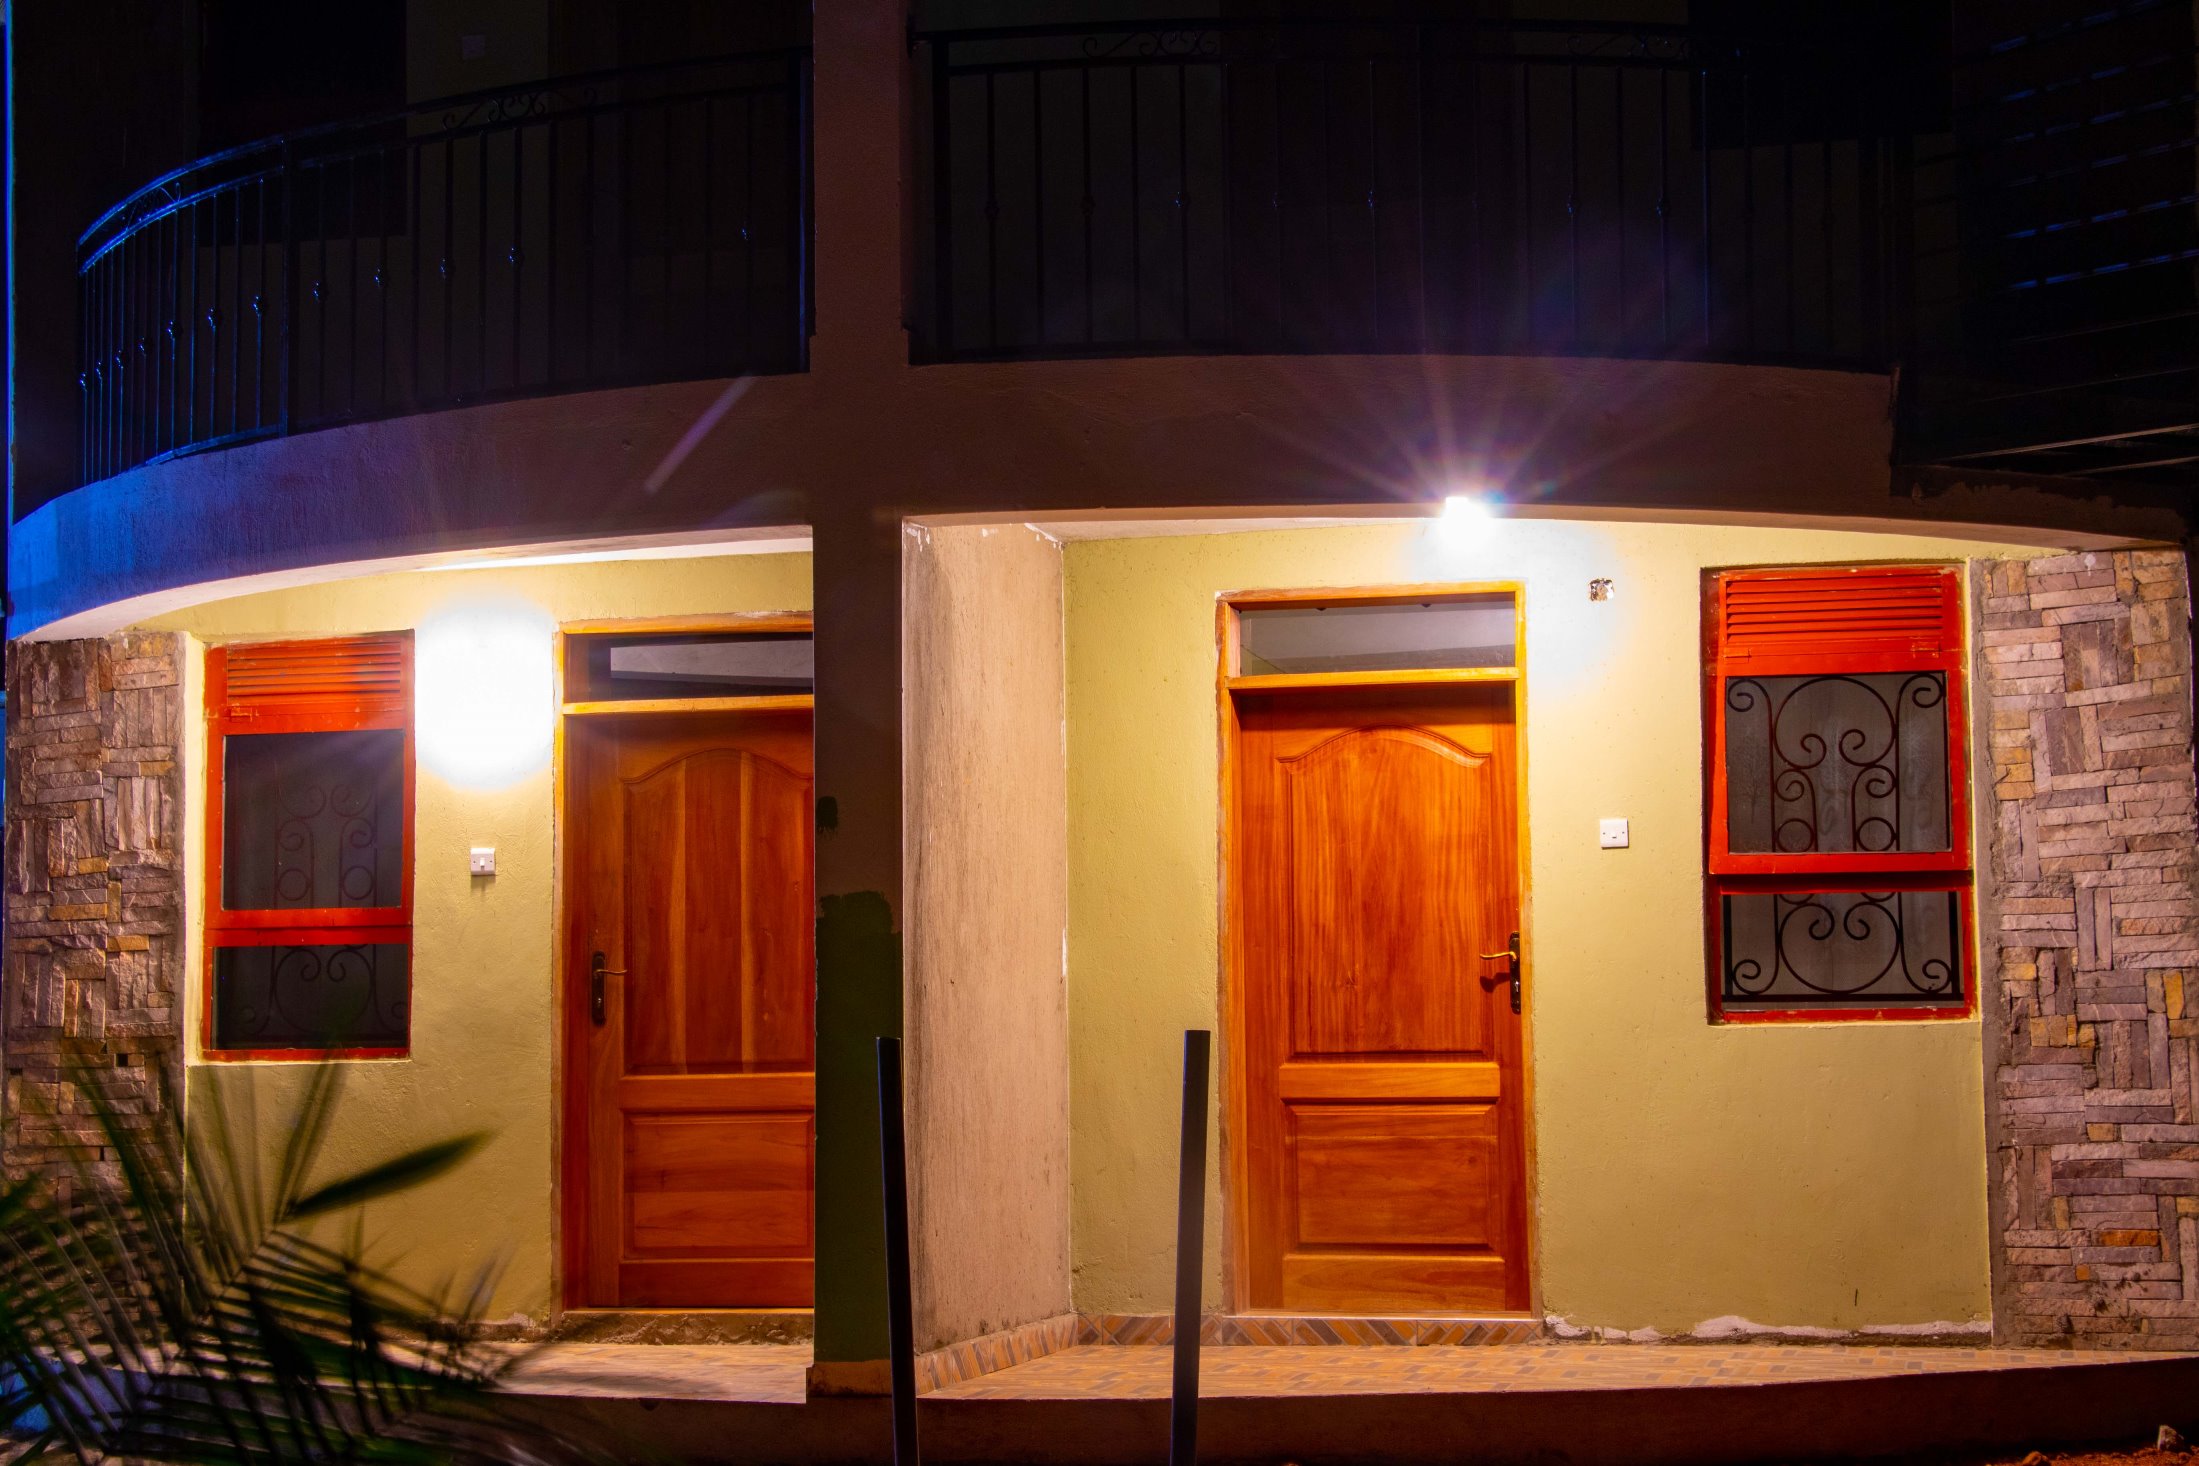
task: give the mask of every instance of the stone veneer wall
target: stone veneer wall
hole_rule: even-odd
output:
[[[98,1129],[64,1076],[72,1056],[114,1072],[123,1104],[150,1119],[167,1093],[180,1094],[182,953],[181,639],[171,634],[126,634],[107,639],[12,644],[8,653],[4,965],[0,977],[0,1059],[6,1070],[4,1119],[0,1119],[0,1163],[11,1177],[71,1169],[70,1151],[97,1162]]]
[[[1989,1121],[1993,1158],[1997,1332],[2007,1343],[2186,1348],[2199,1346],[2199,996],[2199,919],[2195,919],[2192,639],[2185,556],[2174,550],[2144,550],[1989,563],[1983,577],[1979,703],[1994,793],[1984,928]]]

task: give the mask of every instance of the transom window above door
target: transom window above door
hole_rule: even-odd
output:
[[[1520,605],[1516,585],[1385,588],[1353,593],[1309,591],[1239,594],[1228,597],[1222,608],[1223,665],[1231,686],[1246,688],[1362,682],[1388,674],[1415,680],[1508,680],[1517,677]]]
[[[814,691],[814,641],[807,615],[753,617],[737,625],[691,629],[653,627],[567,628],[563,641],[564,711],[700,710],[734,701],[754,709],[762,701],[807,705]]]
[[[1707,592],[1710,813],[1707,854],[1714,1018],[1942,1016],[1969,1012],[1970,848],[1965,757],[1961,577],[1951,566],[1828,567],[1714,573]]]

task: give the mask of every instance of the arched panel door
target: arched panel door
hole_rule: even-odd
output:
[[[1253,694],[1240,699],[1236,933],[1248,1113],[1239,1117],[1247,1169],[1248,1303],[1252,1308],[1356,1313],[1512,1310],[1527,1306],[1520,1030],[1506,954],[1518,928],[1516,746],[1510,687]]]
[[[806,1306],[812,1301],[814,1134],[813,808],[810,715],[799,712],[588,718],[571,739],[573,777],[584,782],[572,839],[582,879],[567,981],[585,1102],[580,1302],[595,1306],[700,1307]]]

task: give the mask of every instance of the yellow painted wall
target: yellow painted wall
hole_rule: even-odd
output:
[[[501,788],[462,787],[437,770],[423,747],[417,781],[412,1046],[409,1059],[346,1063],[346,1087],[323,1156],[329,1175],[360,1166],[427,1141],[478,1129],[491,1139],[458,1169],[423,1189],[368,1207],[365,1232],[376,1253],[416,1287],[469,1282],[484,1265],[500,1265],[489,1316],[541,1318],[551,1304],[555,1245],[553,940],[555,857],[552,769],[546,756]],[[760,554],[452,572],[392,574],[215,602],[145,623],[147,629],[183,631],[204,642],[413,629],[461,606],[485,606],[550,625],[601,617],[809,610],[812,601],[807,554]],[[216,1084],[236,1114],[255,1101],[264,1143],[271,1150],[285,1138],[275,1127],[308,1071],[298,1064],[194,1064],[188,1076],[192,1094]],[[186,1000],[194,1051],[203,992],[199,953],[205,751],[202,720],[192,717],[186,761],[188,949]],[[492,881],[469,876],[466,853],[474,845],[496,846],[499,871]]]
[[[2039,551],[1919,537],[1803,530],[1505,520],[1451,535],[1429,523],[1076,542],[1065,547],[1069,733],[1073,1244],[1076,1306],[1092,1312],[1168,1309],[1181,1028],[1217,1023],[1217,789],[1214,602],[1224,590],[1496,579],[1525,581],[1533,1124],[1539,1296],[1545,1311],[1581,1327],[1682,1332],[1736,1316],[1762,1326],[1842,1329],[1974,1322],[1990,1315],[1980,1035],[1977,1021],[1715,1026],[1706,1021],[1701,812],[1700,575],[1703,568],[1816,560],[1953,559]],[[1209,1297],[1221,1297],[1219,1199],[1210,1195]],[[1629,817],[1631,849],[1599,849],[1599,818]],[[1590,577],[1614,579],[1614,599],[1590,602]]]

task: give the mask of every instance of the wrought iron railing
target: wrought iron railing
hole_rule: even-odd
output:
[[[82,476],[88,482],[168,455],[260,437],[500,398],[647,382],[802,369],[808,322],[808,54],[785,50],[598,74],[427,103],[394,115],[299,132],[209,156],[157,180],[104,214],[80,240]]]
[[[1195,21],[924,32],[915,37],[929,89],[922,349],[932,360],[1157,352],[1438,351],[1777,360],[1884,368],[1900,346],[1911,191],[1909,153],[1887,69],[1864,54],[1716,40],[1685,27],[1341,21]]]

